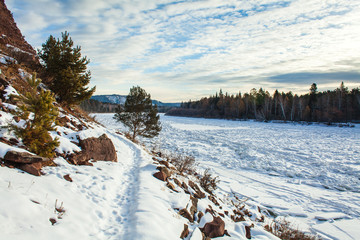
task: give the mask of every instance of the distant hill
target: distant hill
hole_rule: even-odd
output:
[[[91,97],[91,99],[99,101],[99,102],[117,104],[124,104],[126,100],[126,96],[125,95],[121,95],[114,94],[110,95],[95,95]],[[152,100],[153,104],[155,104],[159,107],[180,107],[180,103],[164,103],[160,101],[156,100]]]
[[[96,100],[103,103],[122,104],[124,104],[126,100],[126,96],[124,95],[119,95],[114,94],[110,95],[93,95],[91,98],[91,99]]]

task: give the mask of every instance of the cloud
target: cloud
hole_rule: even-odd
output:
[[[8,5],[26,38],[33,46],[40,47],[50,34],[59,37],[61,31],[68,30],[76,44],[82,46],[82,53],[91,59],[92,83],[97,85],[97,93],[127,93],[130,85],[141,84],[155,92],[151,95],[160,100],[186,100],[195,96],[208,95],[222,88],[229,92],[247,91],[254,87],[283,88],[284,91],[308,91],[308,78],[331,85],[338,80],[351,82],[355,86],[360,84],[357,79],[360,63],[358,54],[360,50],[360,2],[356,0],[342,0],[332,1],[312,0],[276,1],[272,0],[246,1],[227,0],[187,1],[156,0],[152,1],[138,0],[106,0],[102,1],[88,0],[71,1],[67,0],[6,0]]]
[[[279,75],[269,77],[268,79],[274,82],[278,82],[282,83],[286,82],[299,83],[309,82],[322,83],[336,82],[337,83],[344,81],[359,83],[360,81],[360,72],[327,72],[323,73],[315,72],[298,72],[296,73],[281,74]]]

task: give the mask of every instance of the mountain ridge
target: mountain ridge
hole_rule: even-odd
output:
[[[127,95],[111,94],[106,94],[104,95],[93,95],[91,98],[91,99],[99,101],[99,102],[117,104],[124,104],[126,100]],[[156,100],[152,100],[152,102],[155,106],[155,104],[159,107],[180,107],[180,103],[166,103]]]

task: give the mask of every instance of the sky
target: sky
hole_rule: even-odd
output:
[[[284,1],[262,0],[191,0],[75,0],[5,0],[26,40],[35,48],[40,48],[50,35],[61,38],[61,32],[68,31],[75,44],[81,46],[83,56],[87,56],[91,62],[88,66],[92,74],[91,86],[96,85],[97,89],[95,94],[118,94],[127,95],[132,86],[141,86],[155,99],[166,102],[175,102],[199,99],[211,95],[220,90],[231,94],[248,92],[253,88],[263,88],[272,93],[276,89],[300,94],[308,92],[311,84],[315,82],[320,91],[338,88],[342,80],[349,89],[360,87],[360,0],[288,0]]]

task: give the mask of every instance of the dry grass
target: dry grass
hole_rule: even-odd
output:
[[[210,194],[214,193],[212,192],[217,189],[217,185],[220,181],[218,178],[218,176],[214,177],[209,173],[209,169],[206,169],[204,173],[200,179],[199,178],[200,184],[200,185],[204,190]]]
[[[175,151],[176,152],[172,152],[165,150],[163,150],[155,146],[154,146],[151,151],[152,152],[154,156],[162,158],[172,164],[173,164],[177,171],[181,174],[185,173],[193,175],[198,175],[196,172],[196,167],[197,165],[195,157],[182,153]]]
[[[179,153],[171,153],[162,157],[166,158],[170,163],[172,163],[179,172],[180,174],[184,173],[193,174],[196,172],[196,161],[194,157],[192,156],[187,155]]]
[[[266,230],[271,233],[283,240],[319,240],[319,238],[315,236],[308,234],[307,234],[296,229],[291,228],[290,226],[290,222],[284,220],[280,222],[274,221],[272,223],[265,226],[265,230]]]

